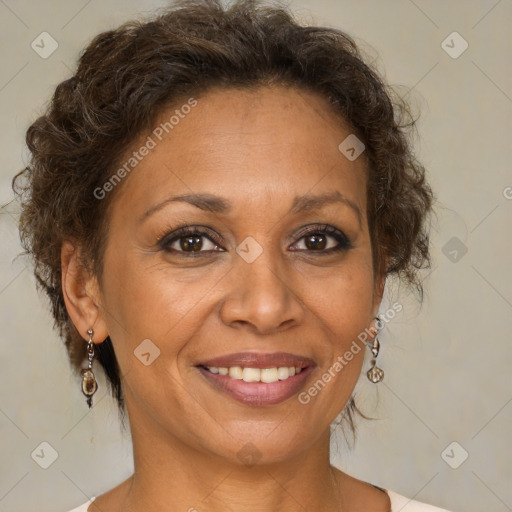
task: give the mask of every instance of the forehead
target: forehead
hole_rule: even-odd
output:
[[[313,93],[291,87],[264,87],[251,91],[244,89],[216,89],[195,98],[186,98],[161,112],[153,128],[142,135],[138,142],[132,145],[125,156],[125,160],[144,145],[152,146],[140,160],[123,185],[119,195],[137,207],[162,200],[171,193],[206,192],[230,198],[230,202],[246,208],[253,204],[258,207],[274,205],[289,201],[285,197],[313,193],[322,193],[337,190],[357,203],[363,213],[366,208],[366,175],[364,154],[352,162],[337,147],[352,133],[349,126],[333,112],[324,98]]]

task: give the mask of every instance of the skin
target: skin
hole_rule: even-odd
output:
[[[386,276],[374,274],[366,213],[366,180],[364,155],[350,162],[337,148],[352,130],[332,113],[323,98],[308,92],[278,86],[249,90],[214,90],[197,99],[198,103],[136,167],[119,187],[109,210],[109,229],[101,283],[78,265],[79,246],[66,241],[62,248],[63,286],[68,313],[86,341],[88,328],[93,327],[95,344],[110,336],[119,362],[134,447],[135,474],[109,492],[98,497],[88,510],[104,512],[146,510],[157,512],[184,511],[359,511],[390,512],[388,495],[330,465],[329,452],[330,424],[345,406],[362,371],[363,349],[307,404],[300,403],[296,396],[273,406],[250,406],[239,402],[213,388],[194,366],[203,360],[239,351],[273,352],[284,351],[311,357],[317,365],[303,390],[320,378],[364,330],[373,327]],[[158,239],[184,224],[209,227],[221,243],[202,238],[202,254],[195,258],[184,252],[171,254],[158,245]],[[141,220],[143,214],[174,194],[211,193],[232,202],[231,212],[207,212],[185,202],[171,202]],[[328,233],[317,251],[308,247],[300,228],[326,223],[344,232],[352,246],[339,252],[320,254],[339,243]],[[330,193],[337,191],[359,208],[361,219],[347,203],[322,203],[316,210],[288,213],[295,195]],[[247,263],[234,249],[249,235],[264,249],[255,262]],[[146,367],[133,352],[147,338],[160,349],[160,356]],[[237,454],[250,441],[259,454],[255,465],[246,465]],[[168,120],[175,107],[162,113],[161,120]],[[146,139],[148,132],[127,153],[137,149]],[[184,251],[177,238],[169,246]]]

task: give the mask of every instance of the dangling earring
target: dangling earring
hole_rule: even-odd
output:
[[[98,386],[92,369],[92,363],[94,356],[94,344],[92,340],[93,334],[93,330],[89,329],[87,332],[89,338],[87,350],[89,363],[88,364],[88,368],[81,370],[82,380],[82,390],[83,394],[87,397],[87,403],[90,409],[92,404],[92,397],[96,391]]]
[[[372,367],[370,369],[367,373],[368,379],[375,384],[382,381],[384,377],[384,371],[376,366],[376,359],[379,353],[380,347],[380,343],[376,335],[374,339],[371,344],[370,348],[373,356],[371,363]],[[379,324],[380,322],[380,318],[376,317],[375,318]]]

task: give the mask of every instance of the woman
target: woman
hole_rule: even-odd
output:
[[[134,453],[134,475],[73,511],[279,511],[326,510],[389,512],[442,510],[357,479],[329,464],[330,424],[341,414],[354,432],[353,413],[361,414],[351,396],[362,370],[375,385],[385,377],[377,362],[381,303],[386,277],[397,275],[423,296],[416,270],[429,265],[427,219],[434,199],[423,168],[414,158],[405,134],[407,106],[393,98],[375,71],[365,64],[354,42],[339,30],[298,25],[286,10],[240,1],[226,10],[216,1],[182,2],[148,22],[132,22],[97,36],[81,56],[76,74],[58,86],[48,111],[31,125],[26,135],[32,162],[14,181],[24,203],[20,226],[24,247],[34,257],[36,278],[52,301],[53,313],[90,408],[93,404],[98,366],[102,366],[121,411],[128,414]],[[366,346],[372,351],[371,367],[362,369]]]

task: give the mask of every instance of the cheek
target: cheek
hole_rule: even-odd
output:
[[[212,301],[222,299],[215,293],[224,287],[218,280],[229,270],[220,266],[174,269],[167,263],[146,264],[144,260],[136,257],[128,250],[117,252],[126,256],[114,259],[111,252],[105,256],[104,291],[103,299],[111,337],[123,341],[123,347],[128,347],[132,350],[146,338],[173,351],[179,349],[181,334],[192,335],[197,329],[198,316],[204,316],[214,305]],[[367,327],[372,306],[373,274],[369,246],[362,245],[349,251],[344,261],[330,268],[321,265],[315,266],[300,260],[294,264],[294,270],[289,275],[292,292],[313,315],[313,322],[324,328],[329,339],[334,335],[338,343],[345,345]],[[173,339],[173,346],[168,346],[169,339]],[[223,289],[223,295],[229,294],[229,290]]]
[[[186,269],[180,272],[172,271],[168,263],[146,264],[143,258],[131,255],[125,250],[126,257],[105,259],[103,305],[109,331],[119,363],[126,372],[134,362],[134,352],[144,340],[150,340],[161,352],[165,351],[165,357],[172,365],[176,355],[201,324],[197,316],[204,313],[204,306],[207,302],[207,291],[211,289],[220,276],[208,270]]]
[[[373,269],[367,248],[354,248],[344,261],[339,265],[328,270],[316,267],[301,268],[302,279],[301,294],[315,315],[321,319],[332,332],[336,334],[336,338],[342,340],[355,336],[367,327],[370,320],[374,297],[373,292]]]
[[[350,397],[356,382],[360,376],[365,354],[367,350],[365,330],[371,326],[373,303],[373,270],[368,251],[353,249],[353,254],[337,270],[332,272],[329,278],[318,280],[319,286],[314,287],[314,296],[310,302],[316,308],[314,312],[321,321],[318,326],[323,329],[326,339],[330,340],[329,353],[319,378],[329,381],[331,392],[328,399],[326,395],[323,404],[328,406],[331,414],[336,415]]]
[[[215,306],[232,293],[235,288],[225,288],[226,283],[221,277],[229,271],[229,267],[217,265],[183,268],[179,269],[162,260],[157,263],[148,263],[157,259],[152,255],[142,255],[128,248],[121,250],[110,250],[105,253],[104,289],[103,300],[109,331],[121,367],[126,370],[134,363],[134,350],[145,340],[149,339],[161,350],[165,350],[165,358],[171,366],[175,365],[178,353],[201,330],[202,326],[215,311]],[[315,265],[299,259],[287,270],[288,274],[291,300],[299,300],[308,311],[305,328],[318,331],[320,343],[327,349],[325,362],[331,361],[346,351],[352,342],[368,325],[372,308],[373,273],[369,243],[360,243],[357,247],[348,251],[342,261],[329,267],[322,263]],[[236,293],[241,292],[237,284]]]
[[[309,388],[299,397],[300,403],[307,404],[315,413],[311,416],[333,421],[347,403],[360,376],[367,347],[365,341],[365,331],[370,325],[373,302],[373,269],[362,254],[350,259],[327,279],[317,281],[320,285],[309,289],[314,291],[314,296],[310,294],[311,299],[310,304],[315,308],[314,313],[319,320],[318,325],[329,342],[325,347],[326,356],[323,364]]]

